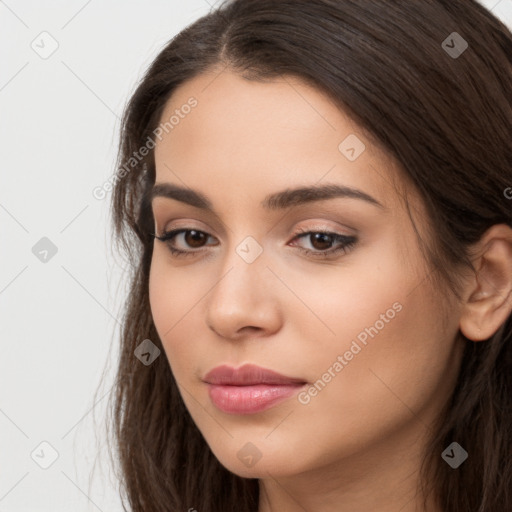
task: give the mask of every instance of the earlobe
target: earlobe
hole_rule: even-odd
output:
[[[512,312],[512,228],[504,224],[497,224],[488,229],[474,248],[476,256],[472,259],[476,271],[469,281],[466,291],[466,299],[461,312],[460,329],[466,338],[475,341],[482,341],[492,337]]]

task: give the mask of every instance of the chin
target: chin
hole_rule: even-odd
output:
[[[214,454],[221,464],[232,473],[240,477],[256,479],[272,477],[284,477],[304,471],[305,467],[293,467],[288,455],[284,453],[278,453],[279,448],[267,448],[259,452],[259,454],[255,451],[251,454],[254,449],[249,443],[244,445],[241,449],[236,449],[236,453],[231,452],[227,453],[224,449],[221,453],[214,452]]]

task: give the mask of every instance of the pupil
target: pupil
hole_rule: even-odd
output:
[[[313,237],[313,241],[312,245],[319,250],[324,250],[330,248],[331,243],[332,245],[331,235],[320,233],[316,233],[312,235],[309,235]],[[204,240],[204,233],[194,230],[189,230],[185,235],[186,242],[189,246],[199,248]]]
[[[204,237],[204,233],[195,230],[191,230],[185,234],[185,239],[187,244],[192,247],[200,247]]]
[[[321,233],[317,233],[313,235],[314,242],[316,242],[320,241],[320,247],[317,247],[315,243],[312,243],[312,244],[315,248],[320,250],[327,249],[328,249],[331,243],[332,243],[331,236],[331,235]],[[322,247],[322,243],[323,241],[323,245]]]

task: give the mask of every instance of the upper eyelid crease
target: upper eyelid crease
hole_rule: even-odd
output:
[[[354,235],[346,235],[325,229],[319,228],[313,228],[308,230],[301,230],[295,233],[293,240],[306,238],[312,234],[317,233],[327,234],[333,237],[335,241],[341,242],[341,246],[337,248],[317,251],[302,248],[301,250],[306,253],[315,255],[315,257],[325,257],[334,256],[340,252],[346,252],[359,242],[359,237]],[[216,238],[207,232],[199,229],[183,227],[173,229],[163,232],[160,236],[153,232],[153,236],[160,241],[167,243],[171,240],[175,240],[177,236],[192,231],[198,231],[212,238]],[[202,252],[203,246],[198,250],[183,250],[174,248],[170,248],[172,253],[180,253],[181,256],[191,255]]]
[[[360,190],[336,184],[328,184],[320,186],[312,186],[289,189],[276,193],[270,194],[260,203],[262,207],[268,210],[279,210],[298,205],[315,201],[337,198],[353,198],[363,200],[375,206],[384,211],[389,210],[373,197]],[[156,197],[164,197],[177,200],[198,208],[215,213],[211,201],[201,193],[188,188],[169,183],[158,183],[153,186],[150,195],[151,202]]]

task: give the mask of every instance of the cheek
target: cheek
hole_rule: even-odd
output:
[[[368,436],[377,423],[383,431],[411,419],[426,409],[432,402],[447,396],[448,390],[442,389],[445,385],[449,387],[450,376],[456,368],[456,360],[453,353],[453,332],[447,332],[440,327],[442,313],[426,286],[419,286],[411,292],[410,286],[396,282],[393,288],[387,287],[366,297],[352,300],[340,299],[345,307],[339,311],[337,322],[333,326],[338,335],[329,342],[317,338],[318,342],[314,350],[308,349],[304,355],[310,363],[311,374],[314,385],[307,391],[314,396],[304,397],[310,416],[322,415],[339,425],[341,430],[350,429],[363,433],[366,429]]]
[[[201,296],[198,291],[194,290],[193,283],[185,272],[172,272],[165,262],[165,257],[153,257],[149,279],[149,299],[151,311],[156,330],[162,343],[172,370],[178,381],[186,368],[190,368],[193,354],[191,352],[195,345],[192,341],[195,335],[190,330],[189,317],[194,315],[194,304],[197,309]]]

